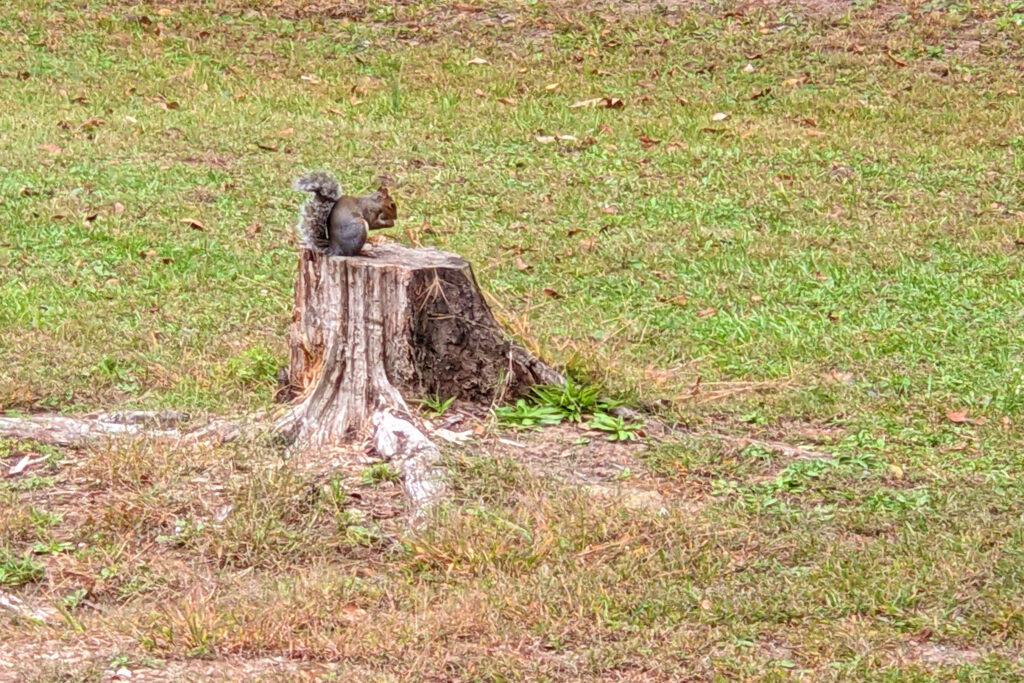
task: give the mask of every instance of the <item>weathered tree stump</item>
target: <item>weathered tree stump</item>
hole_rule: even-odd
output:
[[[521,347],[507,340],[483,299],[469,263],[456,255],[432,249],[414,249],[390,243],[368,246],[356,257],[334,257],[310,250],[300,250],[290,342],[289,385],[295,402],[276,425],[301,454],[372,437],[378,452],[399,461],[408,479],[426,480],[423,462],[437,454],[418,455],[416,463],[402,461],[435,447],[413,425],[405,399],[428,396],[453,397],[487,405],[500,398],[522,395],[534,384],[562,382],[562,376]],[[411,490],[407,480],[406,491],[415,499],[428,494]]]

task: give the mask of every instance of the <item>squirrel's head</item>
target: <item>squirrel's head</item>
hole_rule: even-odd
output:
[[[377,214],[371,222],[371,227],[383,228],[388,227],[392,227],[397,217],[397,205],[390,195],[387,187],[382,185],[377,189],[375,198],[380,208]]]

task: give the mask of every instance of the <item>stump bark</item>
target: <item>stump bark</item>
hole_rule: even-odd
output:
[[[358,257],[335,257],[309,250],[300,250],[292,321],[289,334],[290,352],[288,382],[294,403],[277,425],[302,452],[369,438],[398,460],[403,451],[422,449],[423,444],[394,420],[411,422],[405,399],[428,396],[453,397],[487,405],[498,399],[524,394],[533,384],[562,382],[561,375],[505,336],[482,297],[469,263],[456,255],[432,249],[413,249],[392,243],[368,245]]]

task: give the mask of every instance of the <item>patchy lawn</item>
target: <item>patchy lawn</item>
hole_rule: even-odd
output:
[[[1020,2],[425,2],[421,3],[249,2],[23,2],[0,12],[0,411],[18,412],[170,407],[198,414],[241,413],[270,407],[290,313],[298,173],[326,167],[357,193],[386,178],[402,208],[392,239],[453,250],[470,259],[501,320],[543,356],[645,408],[649,420],[639,440],[613,444],[583,425],[519,431],[465,417],[479,435],[445,452],[454,492],[429,525],[410,530],[389,472],[369,461],[311,480],[261,441],[186,451],[151,442],[61,451],[29,443],[0,442],[3,472],[30,454],[31,467],[0,480],[0,590],[59,612],[55,625],[32,624],[0,612],[0,680],[97,680],[126,667],[136,680],[735,680],[1006,680],[1024,676],[1024,486],[1021,482],[1024,393],[1024,9]]]

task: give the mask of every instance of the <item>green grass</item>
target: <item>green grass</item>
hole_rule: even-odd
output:
[[[130,405],[223,413],[269,407],[285,347],[295,266],[293,177],[314,167],[331,170],[355,193],[387,176],[401,211],[393,239],[452,250],[469,258],[504,322],[546,357],[684,427],[637,456],[629,471],[663,496],[665,513],[600,501],[576,485],[480,447],[452,456],[453,500],[427,529],[390,531],[350,510],[344,487],[313,496],[297,472],[266,473],[277,456],[254,447],[214,454],[168,453],[150,446],[85,453],[85,469],[52,467],[0,484],[0,545],[13,563],[39,543],[49,583],[23,587],[60,600],[96,578],[74,615],[87,635],[127,637],[156,657],[287,657],[348,664],[357,679],[444,674],[459,680],[729,679],[1002,680],[1019,676],[1024,607],[1020,518],[1024,401],[1024,10],[1019,2],[782,3],[760,8],[720,2],[471,3],[482,11],[440,2],[352,5],[348,19],[296,0],[273,9],[240,0],[143,4],[23,1],[0,14],[0,410],[73,412]],[[220,524],[203,486],[221,478],[231,514]],[[624,100],[622,109],[569,107],[602,95]],[[59,495],[72,484],[93,492],[77,507]],[[29,632],[0,623],[4,636],[31,639]],[[951,422],[949,411],[965,411],[975,422]],[[777,444],[809,444],[796,455]]]

